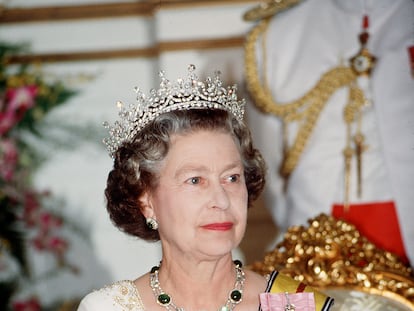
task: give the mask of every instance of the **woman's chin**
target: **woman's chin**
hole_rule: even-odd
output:
[[[210,255],[210,257],[215,257],[219,258],[225,256],[229,254],[235,249],[237,248],[238,244],[238,243],[227,241],[211,241],[209,242],[199,246],[203,249],[201,249],[201,252],[207,255]]]

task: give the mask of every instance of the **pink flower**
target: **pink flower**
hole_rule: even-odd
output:
[[[64,239],[60,237],[55,236],[49,238],[47,248],[51,251],[57,255],[61,255],[67,250],[68,246],[68,242]]]
[[[38,89],[36,85],[27,85],[29,86],[24,86],[16,88],[11,88],[6,91],[5,97],[7,105],[6,111],[18,111],[23,108],[25,111],[30,108],[34,106],[35,102],[35,98],[37,94]]]
[[[0,112],[0,135],[7,133],[12,127],[22,119],[26,111],[35,105],[35,98],[37,94],[38,89],[36,85],[29,85],[16,88],[11,88],[6,90],[5,97],[5,102],[2,103],[2,110],[4,110]]]
[[[46,237],[43,235],[41,235],[39,234],[31,240],[31,242],[34,248],[39,251],[42,251],[46,249]]]
[[[31,227],[35,226],[38,221],[39,215],[40,206],[38,198],[36,193],[32,191],[28,191],[25,193],[24,202],[23,219],[25,224],[29,227]]]
[[[28,300],[24,301],[17,301],[13,303],[12,310],[15,311],[39,311],[41,310],[41,306],[39,300],[36,298],[33,297]]]
[[[5,112],[0,112],[0,135],[2,135],[6,133],[17,123],[14,112],[12,111],[9,111]]]
[[[0,177],[7,181],[12,180],[17,163],[18,159],[18,152],[13,140],[7,139],[0,139]]]
[[[47,232],[55,228],[57,228],[61,226],[62,224],[62,220],[59,218],[48,212],[42,212],[44,213],[40,214],[39,221],[40,229]]]
[[[32,244],[35,249],[39,251],[47,251],[53,253],[56,257],[61,257],[67,249],[69,245],[68,246],[68,241],[58,236],[50,236],[45,233],[39,233],[39,234],[31,240]]]

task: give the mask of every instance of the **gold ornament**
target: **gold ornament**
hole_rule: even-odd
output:
[[[298,4],[304,0],[271,0],[264,3],[262,3],[246,12],[243,17],[245,21],[254,21],[273,16],[273,15]]]
[[[386,295],[390,293],[398,295],[400,299],[414,307],[414,283],[413,270],[402,262],[395,254],[379,249],[366,238],[351,224],[324,214],[322,214],[308,221],[308,227],[302,226],[293,226],[289,228],[281,242],[271,251],[267,253],[262,261],[255,262],[248,268],[263,275],[269,274],[272,270],[278,270],[282,273],[290,276],[296,280],[318,289],[339,288],[355,289],[366,292]]]

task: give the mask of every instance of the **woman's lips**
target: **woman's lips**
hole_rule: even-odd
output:
[[[213,223],[207,224],[202,226],[202,228],[209,230],[224,231],[226,231],[232,229],[233,225],[233,223],[231,222],[224,222],[220,223]]]

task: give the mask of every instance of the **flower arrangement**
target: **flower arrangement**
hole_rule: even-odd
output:
[[[27,137],[34,136],[41,139],[42,133],[39,126],[46,115],[54,108],[66,102],[76,92],[66,88],[61,81],[50,81],[33,65],[22,64],[12,65],[7,63],[9,56],[21,51],[24,47],[20,45],[12,45],[0,42],[0,310],[22,311],[31,310],[35,311],[44,309],[39,299],[34,295],[20,300],[16,298],[23,282],[34,282],[27,256],[29,251],[48,253],[56,259],[56,266],[50,269],[69,268],[76,273],[76,269],[65,260],[65,254],[69,246],[68,242],[61,233],[62,228],[65,224],[64,218],[47,208],[44,202],[52,197],[47,190],[40,191],[34,187],[32,179],[34,171],[40,164],[42,159],[30,143]]]

